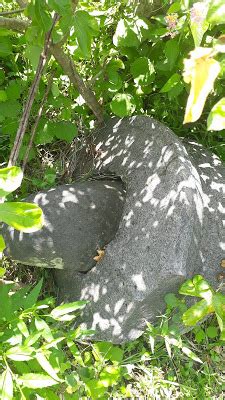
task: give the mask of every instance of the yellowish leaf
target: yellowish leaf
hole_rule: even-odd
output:
[[[103,258],[105,254],[105,250],[99,250],[101,249],[97,250],[98,255],[93,258],[96,262],[100,262]]]
[[[185,68],[183,76],[186,83],[191,83],[191,88],[187,103],[184,120],[184,123],[194,122],[198,120],[201,115],[208,95],[213,89],[215,80],[220,72],[220,66],[219,62],[212,58],[213,52],[212,48],[206,48],[198,47],[190,53],[190,59],[185,59],[184,64]]]
[[[221,267],[224,268],[225,268],[225,259],[221,260]]]

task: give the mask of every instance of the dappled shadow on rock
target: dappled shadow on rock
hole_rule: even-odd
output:
[[[120,120],[111,119],[96,137],[96,149],[100,155],[96,161],[96,170],[103,173],[109,172],[120,176],[126,187],[126,200],[117,235],[107,246],[104,259],[100,262],[85,275],[75,273],[72,281],[66,283],[60,293],[60,298],[73,300],[79,298],[85,299],[90,301],[83,314],[84,327],[97,329],[96,339],[120,342],[138,337],[143,329],[146,320],[151,320],[163,310],[163,297],[167,292],[176,291],[183,281],[197,273],[207,273],[208,263],[208,249],[210,249],[210,277],[214,284],[220,261],[224,253],[224,244],[222,240],[222,208],[224,168],[219,171],[219,159],[206,155],[206,162],[210,164],[215,159],[214,168],[205,171],[208,180],[202,176],[202,167],[197,165],[198,156],[203,150],[196,147],[196,157],[190,156],[182,142],[165,126],[147,117],[134,117]]]

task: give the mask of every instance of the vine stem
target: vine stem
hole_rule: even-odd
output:
[[[29,120],[31,110],[40,81],[43,71],[47,61],[50,46],[51,42],[51,35],[54,27],[56,23],[59,19],[59,15],[55,12],[53,19],[52,25],[50,29],[46,34],[44,46],[43,50],[40,56],[38,65],[35,77],[33,82],[30,88],[28,98],[24,108],[23,114],[17,132],[15,140],[14,145],[11,152],[8,165],[9,166],[15,165],[17,161],[20,148],[22,144],[23,137],[24,137]]]

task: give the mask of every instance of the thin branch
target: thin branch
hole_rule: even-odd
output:
[[[16,0],[16,1],[21,8],[25,8],[27,5],[27,1],[21,0]]]
[[[36,73],[35,78],[30,89],[28,97],[19,126],[16,136],[13,148],[12,149],[9,160],[9,166],[14,165],[16,163],[22,142],[28,123],[31,110],[40,81],[44,68],[46,64],[51,38],[52,31],[55,25],[59,18],[58,14],[55,14],[53,18],[51,29],[47,33],[45,39],[44,48],[42,54],[40,55],[39,62]]]
[[[26,7],[14,10],[8,11],[4,11],[0,12],[0,16],[9,15],[22,13],[25,9],[25,8]]]
[[[0,27],[16,31],[22,33],[27,29],[30,24],[29,21],[23,20],[16,18],[10,18],[0,17]]]
[[[102,108],[98,102],[92,90],[84,82],[80,76],[72,59],[65,53],[61,47],[56,44],[50,46],[50,49],[52,54],[57,61],[61,66],[64,71],[69,78],[72,84],[76,87],[83,98],[96,117],[99,124],[103,123],[103,112]]]
[[[36,133],[37,128],[41,117],[43,113],[44,105],[46,101],[52,85],[53,79],[53,73],[52,73],[49,78],[46,90],[41,102],[41,103],[36,119],[33,126],[31,130],[31,134],[29,143],[24,157],[23,164],[22,168],[24,173],[28,159],[29,155],[29,154],[33,144],[34,137]]]

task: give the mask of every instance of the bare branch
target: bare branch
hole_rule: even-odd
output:
[[[61,47],[56,44],[55,45],[51,45],[50,49],[52,54],[68,76],[70,80],[78,90],[81,95],[96,117],[100,125],[103,121],[103,111],[94,94],[90,88],[84,82],[80,76],[72,59],[65,53]]]
[[[16,0],[18,4],[21,8],[25,8],[27,5],[27,1],[23,0]]]
[[[4,11],[0,12],[0,16],[9,15],[22,13],[25,9],[26,8],[22,8],[18,9],[9,11]]]
[[[44,68],[46,64],[47,60],[51,38],[52,31],[55,25],[59,18],[58,14],[55,14],[53,18],[51,29],[47,33],[45,39],[44,48],[42,54],[40,55],[39,62],[36,73],[35,78],[30,88],[28,97],[19,126],[16,136],[13,148],[12,149],[9,160],[9,166],[14,165],[16,163],[22,142],[28,123],[31,110],[40,81]]]
[[[15,18],[10,18],[0,17],[0,27],[8,29],[22,33],[27,29],[30,24],[29,21],[19,19]]]
[[[25,170],[29,155],[30,151],[32,147],[33,142],[39,122],[43,112],[45,102],[46,102],[48,95],[50,91],[53,80],[53,73],[49,76],[47,87],[44,95],[42,99],[40,107],[35,121],[33,126],[31,130],[31,134],[29,143],[27,148],[26,151],[23,162],[23,166],[22,168],[24,173],[24,169]]]

